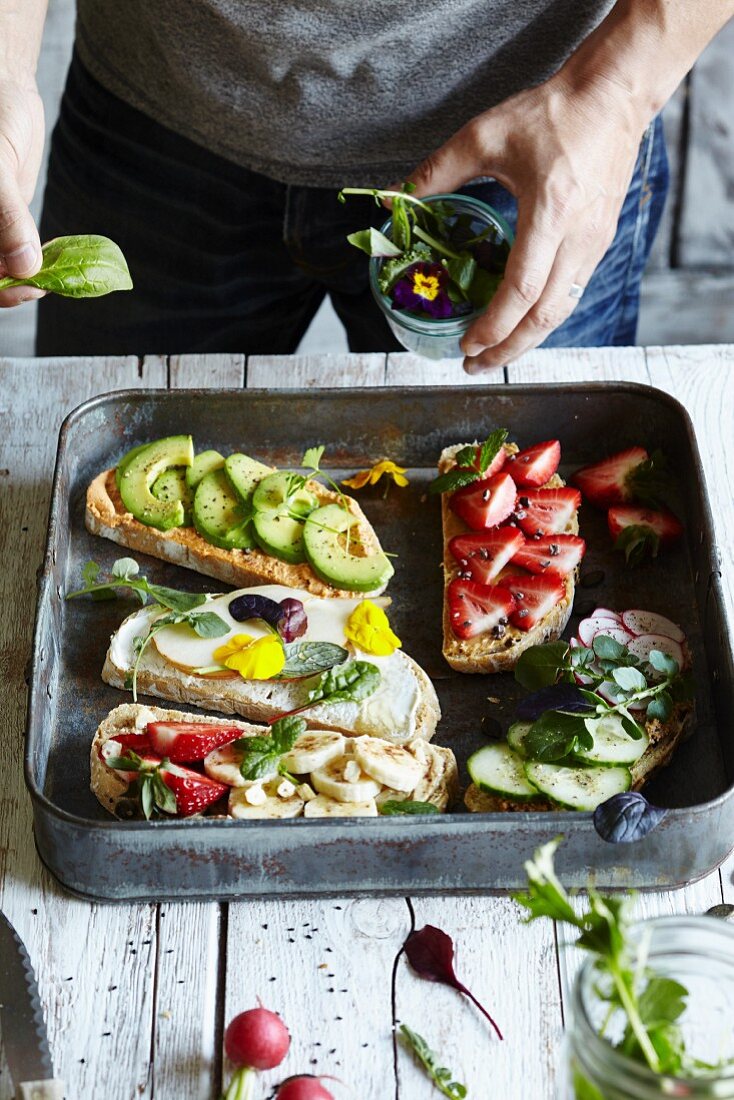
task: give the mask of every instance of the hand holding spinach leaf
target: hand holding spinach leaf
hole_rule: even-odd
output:
[[[114,291],[131,289],[133,285],[126,261],[119,247],[107,237],[95,235],[79,235],[54,238],[42,246],[42,266],[36,274],[25,278],[0,277],[0,290],[18,286],[30,286],[67,297],[76,298],[98,297]]]

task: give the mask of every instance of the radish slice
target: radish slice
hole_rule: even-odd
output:
[[[621,626],[608,626],[602,625],[601,627],[597,626],[591,640],[601,635],[609,637],[621,644],[627,646],[634,640],[633,635]]]
[[[672,639],[679,644],[685,640],[685,634],[678,625],[665,617],[654,613],[640,610],[627,610],[622,615],[622,621],[625,628],[635,635],[661,635]]]
[[[589,647],[594,636],[597,631],[597,623],[593,618],[588,618],[581,621],[578,628],[578,637],[582,645]]]
[[[647,661],[651,650],[658,650],[672,657],[682,669],[684,662],[684,655],[681,646],[674,640],[668,636],[657,634],[646,634],[634,638],[628,648],[640,661]],[[660,676],[656,672],[656,677]]]
[[[594,690],[607,702],[613,706],[620,702],[620,696],[613,694],[612,689],[617,686],[609,681],[605,681]],[[643,711],[646,707],[646,703],[630,703],[627,708],[632,712],[638,712]]]
[[[597,618],[610,619],[620,623],[622,619],[622,615],[609,609],[603,608],[596,608],[592,613],[591,618]]]

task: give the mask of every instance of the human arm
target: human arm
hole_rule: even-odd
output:
[[[611,12],[549,81],[516,95],[471,120],[410,175],[418,196],[453,191],[475,177],[492,176],[509,189],[518,200],[517,234],[502,285],[485,313],[472,324],[464,339],[465,368],[471,372],[502,366],[539,343],[570,314],[576,302],[568,293],[573,283],[585,286],[612,241],[644,131],[717,31],[734,15],[734,0],[693,3],[688,0],[618,0]]]
[[[36,86],[35,75],[48,0],[0,0],[0,276],[24,277],[35,273],[41,265],[40,238],[28,207],[34,192],[42,155],[44,136],[43,106]],[[16,287],[0,292],[0,306],[11,306],[30,298],[42,296],[43,292],[27,287]]]

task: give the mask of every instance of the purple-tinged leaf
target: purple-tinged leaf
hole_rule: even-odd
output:
[[[469,998],[486,1018],[494,1029],[499,1039],[503,1037],[496,1023],[487,1011],[466,986],[458,980],[453,968],[454,946],[451,937],[439,928],[427,924],[420,930],[411,932],[405,941],[404,950],[411,966],[418,976],[428,981],[437,982],[450,986]]]
[[[272,626],[276,626],[283,614],[280,603],[262,595],[251,593],[246,593],[233,599],[228,606],[229,613],[236,621],[241,622],[256,618],[261,619]]]
[[[289,643],[304,635],[308,627],[308,619],[302,602],[294,598],[287,598],[280,601],[281,617],[277,624],[277,628],[284,642]]]
[[[596,831],[603,840],[610,843],[629,843],[642,839],[658,826],[666,816],[667,810],[651,805],[640,792],[629,791],[616,794],[599,805],[594,812],[593,820]]]
[[[576,685],[565,683],[560,683],[543,687],[522,699],[515,708],[518,719],[525,721],[535,721],[544,713],[550,710],[563,711],[569,713],[581,713],[585,711],[591,712],[595,709]]]

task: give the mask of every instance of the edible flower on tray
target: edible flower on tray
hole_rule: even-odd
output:
[[[388,656],[403,645],[401,641],[392,630],[384,610],[366,598],[352,612],[345,626],[345,634],[348,640],[364,652],[379,656]]]
[[[397,465],[392,460],[382,459],[374,464],[369,469],[360,471],[348,479],[343,480],[342,484],[353,489],[360,489],[369,484],[374,486],[383,476],[391,478],[398,487],[406,487],[409,483],[407,477],[405,477],[406,469]]]
[[[245,679],[267,680],[279,674],[285,663],[285,652],[280,639],[274,635],[269,635],[255,639],[245,633],[234,635],[231,640],[215,650],[213,655],[215,660],[222,663],[225,667],[236,671]]]

